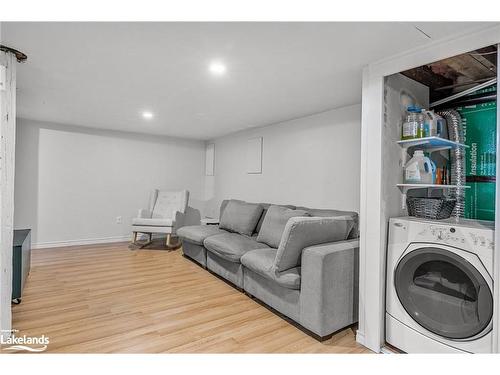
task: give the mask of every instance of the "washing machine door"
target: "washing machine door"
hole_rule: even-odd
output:
[[[420,325],[432,333],[449,339],[464,340],[475,338],[479,335],[486,334],[493,314],[493,299],[489,285],[478,269],[463,257],[454,252],[442,248],[430,247],[420,247],[402,257],[396,268],[394,276],[394,285],[399,299],[406,312]]]

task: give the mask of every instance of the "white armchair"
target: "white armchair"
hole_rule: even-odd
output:
[[[138,233],[144,233],[149,235],[149,241],[144,246],[152,242],[152,233],[166,233],[166,246],[172,248],[171,237],[176,234],[177,229],[184,225],[185,212],[188,205],[189,196],[189,192],[185,190],[175,192],[167,191],[160,191],[156,189],[151,192],[149,205],[149,209],[140,209],[138,213],[138,217],[132,219],[132,230],[133,234],[132,243],[136,243]]]

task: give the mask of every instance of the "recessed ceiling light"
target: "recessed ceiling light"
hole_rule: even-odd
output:
[[[152,112],[148,111],[144,111],[142,112],[142,116],[144,119],[148,119],[148,120],[153,118],[154,116],[154,114]]]
[[[219,61],[213,61],[215,62],[211,62],[209,66],[209,71],[214,75],[220,76],[225,74],[227,70],[227,69],[226,65]]]

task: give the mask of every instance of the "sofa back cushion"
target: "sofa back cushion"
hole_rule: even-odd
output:
[[[280,206],[273,205],[268,208],[259,232],[258,231],[257,241],[264,243],[274,248],[278,248],[287,222],[291,217],[305,217],[310,216],[308,212],[304,210],[295,210]]]
[[[258,234],[260,231],[264,220],[267,213],[268,208],[272,206],[276,206],[283,207],[294,210],[295,208],[295,206],[291,205],[274,205],[267,203],[260,203],[263,207],[264,209],[260,219],[257,225],[255,232]]]
[[[260,230],[267,211],[267,209],[272,205],[268,203],[258,203],[263,207],[263,211],[260,217],[255,230],[255,233],[258,233]],[[233,199],[226,199],[221,202],[220,209],[219,218],[222,218],[223,213],[228,203],[231,201],[245,202],[245,201]],[[281,207],[286,207],[291,209],[295,209],[295,206],[291,205],[278,205]]]
[[[350,217],[354,221],[354,225],[347,239],[353,239],[359,237],[359,218],[357,212],[328,209],[319,209],[303,207],[298,207],[295,209],[299,209],[308,211],[312,217],[331,217],[346,216]]]
[[[220,206],[219,221],[222,218],[223,214],[224,211],[227,205],[230,201],[232,201],[245,202],[241,200],[231,199],[227,199],[222,201]]]
[[[259,204],[263,207],[263,211],[259,220],[256,227],[255,232],[257,234],[260,232],[262,225],[268,209],[271,205],[272,204],[266,203],[261,203]]]
[[[294,217],[289,219],[287,223],[277,252],[274,266],[277,271],[282,271],[299,266],[301,261],[302,250],[307,247],[332,242],[346,240],[355,224],[352,216],[339,216],[335,217]]]
[[[253,233],[262,214],[263,208],[260,204],[255,204],[234,200],[230,200],[225,206],[222,213],[219,226],[220,228],[231,232],[236,232],[244,235],[251,236]]]

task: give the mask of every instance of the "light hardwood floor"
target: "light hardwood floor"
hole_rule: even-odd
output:
[[[320,343],[245,295],[200,267],[181,256],[181,251],[149,250],[129,250],[126,243],[84,246],[37,250],[32,251],[32,270],[25,288],[22,303],[13,307],[13,328],[20,330],[19,335],[38,336],[44,334],[51,339],[47,352],[72,353],[158,353],[162,352],[189,353],[362,353],[370,351],[356,343],[352,329],[343,330],[327,341]]]

